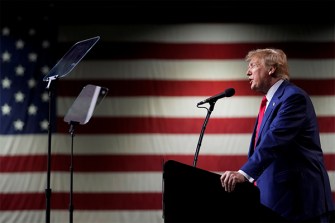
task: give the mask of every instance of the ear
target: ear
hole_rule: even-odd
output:
[[[272,66],[269,68],[269,75],[273,75],[271,74],[275,73],[276,69],[276,67]]]

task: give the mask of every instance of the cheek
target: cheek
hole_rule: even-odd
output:
[[[258,83],[260,79],[259,76],[260,75],[254,75],[253,80],[255,83]]]

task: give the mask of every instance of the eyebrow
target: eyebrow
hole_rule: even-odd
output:
[[[259,65],[259,63],[257,62],[250,62],[248,65],[249,68],[252,67]]]

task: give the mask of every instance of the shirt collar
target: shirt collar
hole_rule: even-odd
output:
[[[274,95],[277,90],[284,80],[282,79],[278,81],[277,81],[268,91],[266,95],[267,101],[267,105],[269,101],[270,102]]]

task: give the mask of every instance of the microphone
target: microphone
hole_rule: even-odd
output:
[[[225,91],[213,96],[206,99],[202,101],[201,101],[197,104],[198,106],[203,104],[206,103],[212,103],[217,101],[218,99],[226,97],[230,97],[234,95],[235,93],[235,89],[233,88],[229,88],[225,90]]]

